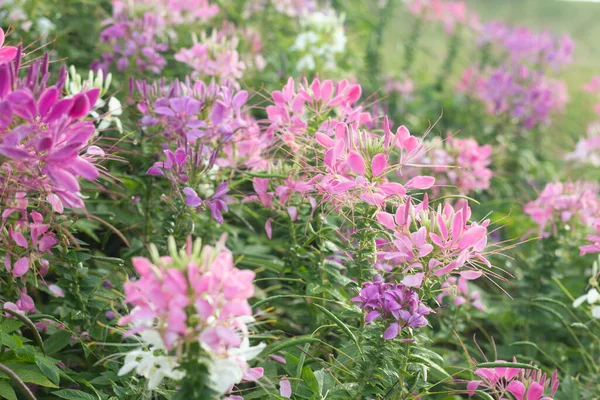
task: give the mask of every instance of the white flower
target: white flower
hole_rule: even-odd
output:
[[[316,68],[316,64],[312,55],[311,56],[310,54],[303,57],[298,61],[297,65],[297,69],[300,70],[307,70],[311,71],[315,69]]]
[[[576,299],[573,303],[573,307],[576,308],[583,304],[586,300],[589,305],[600,302],[600,292],[595,288],[591,288],[587,294],[583,295]],[[596,318],[600,319],[600,305],[592,306],[591,312],[592,316]]]
[[[122,106],[120,101],[116,97],[111,97],[108,102],[108,111],[104,117],[100,121],[98,125],[98,130],[102,130],[106,129],[111,126],[112,123],[114,123],[119,133],[123,134],[123,129],[122,124],[118,116],[122,115]]]
[[[233,385],[241,382],[244,374],[248,369],[247,361],[257,357],[266,346],[263,342],[256,346],[250,346],[248,337],[245,336],[238,348],[232,348],[227,351],[227,357],[214,360],[209,366],[209,370],[212,388],[219,393],[223,393]]]
[[[243,377],[243,370],[235,360],[227,358],[228,359],[222,359],[216,360],[210,364],[209,373],[210,371],[211,387],[219,393],[225,393],[231,386],[240,382]]]
[[[122,106],[120,101],[115,97],[111,97],[108,101],[108,110],[101,119],[100,114],[97,110],[105,106],[107,102],[102,98],[108,91],[112,80],[112,76],[109,72],[105,79],[101,69],[96,73],[89,71],[87,80],[83,81],[81,75],[77,73],[75,67],[71,65],[65,86],[67,93],[72,96],[86,90],[94,89],[95,88],[100,89],[100,94],[90,113],[92,117],[97,119],[98,125],[98,130],[103,130],[108,128],[114,123],[119,133],[123,134],[123,129],[122,124],[118,116],[122,115]]]
[[[83,82],[81,75],[78,74],[74,66],[70,66],[65,86],[67,93],[71,96],[82,92],[84,88],[88,90],[96,88],[100,89],[100,94],[94,108],[98,108],[104,106],[105,102],[101,99],[108,91],[112,80],[112,76],[109,72],[105,78],[101,69],[95,74],[91,69],[88,73],[88,79]]]
[[[137,374],[142,376],[148,380],[148,387],[150,390],[157,388],[165,377],[178,381],[185,377],[185,372],[175,369],[179,366],[174,357],[166,355],[166,349],[159,333],[153,330],[145,330],[140,333],[140,339],[145,343],[149,345],[149,349],[138,349],[127,353],[124,360],[124,364],[119,370],[118,375],[123,376],[134,370]]]
[[[317,64],[320,68],[331,69],[336,69],[335,58],[336,54],[343,53],[346,47],[347,39],[344,29],[344,16],[336,14],[334,10],[325,10],[327,11],[306,13],[300,21],[302,30],[298,35],[294,43],[289,49],[294,52],[300,53],[300,58],[297,64],[297,70],[313,70],[317,68]]]

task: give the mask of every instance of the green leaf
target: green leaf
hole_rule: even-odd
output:
[[[436,359],[438,363],[443,363],[444,359],[440,355],[433,351],[423,347],[414,347],[412,350],[413,354],[418,354],[429,359]]]
[[[5,399],[12,400],[17,400],[16,394],[14,390],[7,381],[0,381],[0,397]]]
[[[12,310],[6,309],[5,311],[12,315],[14,317],[22,322],[29,327],[33,334],[34,339],[38,345],[41,349],[43,354],[46,355],[45,349],[40,335],[37,329],[32,321],[26,316],[17,312]]]
[[[47,378],[39,373],[27,370],[15,370],[14,372],[23,382],[37,384],[35,385],[42,386],[52,388],[58,388],[58,386],[53,383]]]
[[[303,344],[308,343],[314,343],[318,342],[321,343],[321,340],[312,337],[304,336],[305,337],[300,337],[289,340],[284,341],[273,347],[267,350],[266,354],[272,354],[286,348]]]
[[[346,306],[344,307],[348,308],[347,304],[345,304],[341,302],[329,299],[312,296],[302,295],[276,295],[264,299],[259,301],[252,305],[252,308],[256,308],[275,299],[282,298],[309,298],[307,299],[326,301],[338,304],[341,306]]]
[[[324,307],[318,304],[312,304],[315,306],[321,311],[325,314],[337,324],[350,338],[357,346],[358,350],[362,355],[362,350],[356,337],[346,324],[342,321],[334,314],[330,311]]]
[[[56,332],[49,337],[44,342],[44,346],[46,350],[47,354],[52,354],[56,353],[61,350],[69,344],[71,337],[71,333],[65,330],[61,330]]]
[[[306,366],[302,369],[302,373],[301,376],[305,383],[306,383],[313,393],[317,394],[320,393],[320,387],[318,381],[313,372],[308,366]]]
[[[95,396],[86,392],[81,391],[77,390],[67,389],[52,392],[52,394],[60,398],[70,400],[97,400],[99,399]]]
[[[10,335],[3,332],[0,332],[0,345],[2,345],[14,350],[18,349],[20,347],[15,339],[13,335]]]
[[[22,326],[22,322],[16,319],[10,318],[5,318],[0,324],[0,332],[7,333],[7,334],[12,332],[18,329]]]
[[[60,382],[59,369],[53,362],[46,358],[38,356],[35,360],[36,364],[42,373],[51,381],[56,385],[59,385]]]
[[[477,368],[494,368],[499,367],[514,368],[531,369],[535,369],[535,370],[539,369],[537,366],[524,363],[514,362],[486,362],[482,363],[477,363]]]
[[[439,372],[446,378],[451,379],[451,376],[439,365],[430,359],[413,353],[412,358],[418,359],[422,361],[428,366],[434,369]]]
[[[494,398],[490,395],[485,392],[478,390],[477,390],[474,392],[483,398],[487,400],[494,400]]]
[[[331,372],[326,371],[325,369],[320,369],[322,370],[314,371],[314,375],[319,385],[321,395],[324,395],[332,389],[335,385],[335,381],[331,375]]]

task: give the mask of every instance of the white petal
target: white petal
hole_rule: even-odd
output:
[[[577,298],[573,303],[573,307],[576,308],[578,307],[586,301],[588,296],[589,295],[585,294]]]
[[[238,363],[230,359],[220,359],[222,360],[217,360],[210,366],[210,373],[213,389],[219,393],[223,393],[233,385],[239,383],[243,377],[243,371],[238,364]]]
[[[598,302],[600,299],[600,294],[596,288],[592,288],[589,292],[588,290],[587,299],[588,303],[591,304]]]

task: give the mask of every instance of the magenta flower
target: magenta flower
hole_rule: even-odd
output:
[[[542,397],[546,389],[550,388],[550,395],[554,396],[560,384],[555,370],[550,379],[539,370],[505,367],[496,367],[492,368],[479,368],[474,372],[482,379],[470,381],[467,385],[467,391],[470,396],[474,395],[474,391],[484,389],[496,399],[505,399],[509,393],[517,400],[552,400],[552,397]],[[506,361],[499,360],[495,362],[501,363]]]
[[[115,0],[113,10],[113,17],[103,22],[106,27],[100,34],[100,41],[109,45],[109,52],[102,53],[102,59],[94,62],[91,67],[96,70],[101,68],[105,73],[113,63],[119,71],[124,71],[133,66],[141,72],[148,71],[158,74],[166,66],[166,61],[161,54],[169,49],[166,40],[166,21],[163,17],[168,13],[160,13],[156,8],[159,4],[153,4],[151,8],[139,13],[139,2],[123,2]],[[173,9],[168,11],[173,14]]]
[[[339,122],[351,123],[358,122],[362,119],[370,119],[369,115],[363,112],[361,107],[352,107],[360,98],[362,90],[359,84],[351,84],[345,80],[341,81],[334,86],[333,81],[327,80],[321,82],[317,77],[310,85],[305,80],[296,91],[294,79],[290,78],[281,91],[272,92],[273,105],[267,106],[266,110],[270,124],[268,132],[272,134],[277,133],[285,143],[294,151],[299,149],[298,140],[302,140],[308,125],[308,116],[313,115],[325,116],[332,113],[331,120],[324,122],[319,128],[320,132],[332,134]]]
[[[186,197],[185,202],[186,206],[195,207],[208,206],[214,219],[220,224],[224,223],[223,212],[227,212],[228,208],[227,204],[231,199],[227,196],[228,188],[228,182],[222,182],[217,188],[214,194],[208,200],[202,200],[198,195],[196,191],[191,188],[187,187],[182,190]]]
[[[5,38],[5,36],[4,32],[1,27],[0,30],[0,64],[7,63],[11,61],[16,57],[18,49],[16,47],[10,46],[3,46]]]
[[[456,273],[469,280],[478,279],[483,273],[476,267],[479,263],[490,267],[490,263],[482,254],[487,244],[487,220],[480,225],[476,223],[467,223],[471,214],[470,208],[465,204],[457,211],[447,203],[441,212],[428,210],[427,196],[421,204],[414,206],[409,197],[404,206],[398,207],[395,215],[385,212],[379,212],[375,215],[379,223],[394,232],[394,237],[391,241],[381,240],[378,246],[380,259],[399,268],[404,273],[411,271],[418,271],[424,275],[411,276],[407,282],[411,284],[418,284],[424,279]]]

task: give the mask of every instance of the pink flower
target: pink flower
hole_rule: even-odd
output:
[[[550,395],[554,397],[559,385],[557,370],[549,378],[539,370],[514,368],[495,367],[493,368],[479,368],[474,372],[482,379],[470,381],[467,385],[467,393],[471,396],[475,395],[474,391],[482,387],[488,390],[493,397],[499,399],[504,399],[506,392],[510,393],[516,400],[552,400],[551,397],[542,397],[547,388],[550,388]],[[501,363],[506,361],[498,360],[497,363]]]
[[[290,382],[285,378],[282,378],[279,383],[280,387],[280,395],[285,398],[291,398],[292,394],[292,390]]]
[[[553,229],[558,224],[562,225],[565,224],[575,222],[585,227],[594,229],[597,219],[600,218],[600,205],[599,188],[596,184],[578,181],[579,182],[553,183],[548,183],[537,199],[526,204],[524,210],[539,226],[541,232],[547,233]]]
[[[199,340],[215,350],[238,346],[241,342],[238,332],[238,328],[244,328],[236,318],[251,315],[251,310],[247,301],[254,293],[252,282],[254,275],[252,271],[236,269],[233,265],[233,259],[229,251],[220,251],[209,260],[208,255],[213,249],[205,247],[205,258],[200,262],[190,260],[183,271],[176,268],[169,268],[171,261],[166,258],[156,265],[146,258],[137,257],[133,259],[133,264],[140,277],[139,281],[130,281],[125,284],[126,301],[136,307],[118,322],[122,325],[133,324],[130,334],[139,332],[157,323],[165,323],[163,338],[168,349],[187,336],[188,329],[188,306],[193,304],[202,320],[215,319],[212,326],[207,326],[199,331]],[[190,298],[189,293],[195,294]]]
[[[5,38],[5,36],[4,32],[1,27],[0,30],[0,64],[6,63],[12,61],[16,56],[18,50],[16,47],[10,46],[3,46]]]

